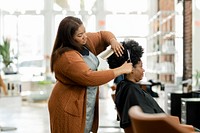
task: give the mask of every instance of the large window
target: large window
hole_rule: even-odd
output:
[[[128,14],[125,14],[121,15],[107,15],[106,18],[106,29],[111,31],[115,33],[116,35],[120,37],[120,36],[129,37],[133,36],[138,37],[146,37],[148,34],[148,16],[146,15],[139,15],[133,14],[135,15]]]
[[[9,13],[14,13],[15,11],[19,11],[23,13],[25,11],[30,10],[28,11],[33,10],[43,10],[44,8],[44,0],[0,0],[0,9],[7,11],[11,12]]]
[[[86,32],[93,32],[97,30],[95,30],[96,26],[96,21],[95,17],[96,19],[95,15],[93,15],[87,16],[87,19],[85,20],[79,15],[75,16],[78,17],[83,21],[83,22],[86,29]],[[58,27],[61,20],[65,17],[67,16],[65,15],[56,15],[55,18],[55,29],[54,29],[56,33],[58,28]]]
[[[44,24],[44,19],[42,15],[18,15],[20,16],[12,15],[5,15],[3,21],[4,19],[4,27],[3,31],[4,33],[4,37],[9,37],[11,40],[11,45],[13,53],[17,58],[18,56],[19,61],[24,60],[31,60],[31,58],[42,57],[44,56],[43,49],[44,45],[43,44],[44,29],[43,22]]]
[[[104,0],[105,4],[105,10],[113,12],[141,12],[139,13],[143,12],[147,12],[148,5],[147,4],[147,0]]]
[[[52,47],[60,21],[66,16],[71,15],[81,18],[88,32],[93,32],[99,30],[108,30],[113,32],[120,41],[122,41],[127,38],[131,38],[136,40],[146,48],[146,37],[148,34],[148,24],[147,7],[148,0],[103,0],[105,1],[97,0],[31,0],[0,0],[0,42],[3,36],[11,38],[12,54],[18,58],[18,63],[28,59],[29,60],[35,60],[35,58],[43,58],[50,55]],[[112,6],[114,2],[115,6]]]
[[[94,6],[96,0],[54,0],[54,10],[58,10],[61,9],[69,11],[81,11],[79,10],[91,11]]]

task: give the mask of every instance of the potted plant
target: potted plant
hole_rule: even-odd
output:
[[[13,67],[10,65],[14,62],[13,61],[10,55],[10,40],[8,38],[4,38],[2,44],[0,44],[0,54],[2,57],[2,61],[4,65],[3,70],[5,74],[14,73]]]

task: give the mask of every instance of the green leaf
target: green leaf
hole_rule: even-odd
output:
[[[0,55],[2,56],[4,65],[7,67],[13,62],[11,58],[10,57],[10,40],[8,39],[3,39],[3,43],[1,44],[0,45]]]

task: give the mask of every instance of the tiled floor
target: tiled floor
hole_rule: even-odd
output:
[[[16,127],[17,129],[12,131],[8,131],[4,133],[50,133],[49,126],[49,117],[47,107],[47,103],[45,102],[35,102],[37,103],[29,102],[21,102],[21,101],[20,97],[12,97],[8,98],[0,98],[0,125],[3,127]],[[100,120],[99,133],[123,133],[123,130],[119,128],[119,123],[116,119],[117,114],[116,113],[115,109],[114,104],[110,96],[108,94],[108,97],[100,99]],[[163,105],[163,100],[158,100],[159,104]]]

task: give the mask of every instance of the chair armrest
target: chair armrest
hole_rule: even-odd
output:
[[[180,117],[174,116],[169,115],[170,119],[172,119],[174,122],[179,123],[180,123],[179,118]]]
[[[191,132],[195,132],[195,130],[193,126],[192,125],[180,124],[180,126],[184,128],[189,130]]]
[[[192,125],[180,124],[181,127],[188,130],[188,131],[196,133],[195,132],[195,130],[193,126]],[[170,120],[171,118],[174,122],[179,123],[180,123],[179,118],[176,116],[170,116]]]

